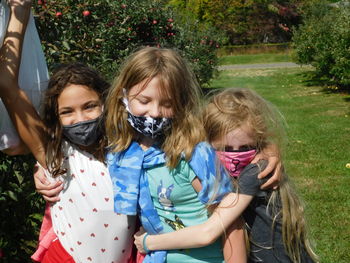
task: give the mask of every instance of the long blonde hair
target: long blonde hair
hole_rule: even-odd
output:
[[[131,142],[136,137],[136,133],[127,121],[127,113],[124,105],[122,101],[125,96],[133,86],[145,81],[144,88],[155,77],[159,78],[161,87],[160,91],[164,97],[171,98],[172,107],[173,111],[172,126],[166,135],[162,145],[162,149],[165,153],[167,157],[167,165],[171,168],[175,168],[184,152],[186,160],[190,159],[194,146],[199,142],[205,139],[204,129],[199,117],[200,95],[200,89],[195,77],[185,61],[177,52],[171,49],[148,47],[144,47],[132,54],[124,63],[107,97],[106,107],[107,111],[106,124],[107,135],[110,145],[112,151],[117,152],[127,149]]]
[[[283,117],[275,107],[252,90],[239,88],[229,88],[211,97],[203,111],[203,119],[209,142],[223,138],[229,132],[244,125],[248,126],[252,136],[257,141],[257,150],[261,151],[267,144],[272,143],[283,149],[285,135],[283,125],[284,121]],[[292,262],[301,263],[301,257],[302,249],[305,248],[307,252],[314,261],[319,261],[312,249],[308,238],[303,206],[300,200],[285,173],[277,190],[273,190],[268,201],[267,210],[272,211],[273,221],[273,232],[277,223],[282,223],[282,234],[284,246]]]

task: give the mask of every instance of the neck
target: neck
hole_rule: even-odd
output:
[[[98,148],[97,142],[95,143],[94,143],[91,145],[87,146],[79,145],[75,144],[79,149],[86,152],[91,154],[95,156],[96,152],[96,151]]]
[[[147,150],[149,148],[154,144],[155,140],[156,139],[149,138],[151,137],[142,136],[138,141],[140,145],[143,150]]]

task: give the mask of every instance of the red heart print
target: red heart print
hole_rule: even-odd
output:
[[[80,218],[82,217],[79,218],[82,223],[84,220],[84,218]]]
[[[73,201],[70,197],[69,202],[73,203]]]
[[[107,228],[108,226],[108,224],[104,224],[104,227]]]
[[[93,181],[92,186],[96,186],[96,183],[94,182]]]
[[[78,242],[77,240],[77,244],[80,245],[83,243],[79,241]]]
[[[109,198],[104,198],[107,203],[109,200]]]
[[[104,253],[106,250],[107,249],[101,248],[101,251]]]
[[[84,169],[80,169],[80,172],[83,173],[84,173]]]
[[[92,258],[90,257],[88,257],[87,260],[92,261]]]
[[[104,176],[106,174],[103,172],[101,172],[101,176]]]
[[[92,237],[95,237],[95,234],[93,233],[92,232],[90,236]]]
[[[95,208],[94,207],[93,212],[97,212],[97,209]]]
[[[86,197],[85,196],[85,193],[82,192],[82,194],[81,192],[82,196]]]
[[[119,238],[117,237],[115,237],[114,240],[119,240]]]

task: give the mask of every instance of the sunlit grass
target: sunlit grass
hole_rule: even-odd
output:
[[[288,173],[295,183],[300,194],[306,205],[306,212],[316,249],[323,263],[345,263],[350,262],[349,246],[350,242],[350,200],[349,196],[350,182],[350,168],[345,168],[350,161],[350,95],[343,93],[333,93],[319,86],[311,85],[307,73],[313,70],[310,67],[287,69],[239,69],[223,71],[211,84],[211,88],[240,87],[252,88],[265,98],[275,104],[286,118],[288,139],[285,156],[285,164]],[[249,63],[260,63],[260,58]],[[249,55],[246,61],[250,60]]]
[[[260,63],[264,63],[285,62],[290,62],[292,61],[292,57],[290,53],[268,53],[264,54],[256,54],[242,55],[238,55],[226,56],[219,58],[219,64],[222,65],[239,64]]]

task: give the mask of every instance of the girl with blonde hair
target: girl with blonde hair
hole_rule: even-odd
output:
[[[143,227],[153,234],[174,231],[181,228],[202,223],[208,218],[206,207],[210,199],[214,203],[219,202],[223,195],[231,191],[229,178],[224,175],[220,178],[219,187],[213,188],[216,179],[215,158],[215,151],[205,142],[205,132],[199,117],[199,88],[195,78],[184,59],[172,49],[145,47],[135,52],[126,60],[108,94],[106,106],[106,129],[111,152],[106,159],[115,189],[118,193],[115,197],[115,212],[133,215],[139,213]],[[144,262],[224,262],[220,242],[214,242],[203,248],[184,250],[160,251],[146,256]]]
[[[243,213],[250,239],[249,262],[317,262],[317,257],[311,248],[307,233],[302,204],[292,187],[288,177],[284,174],[278,188],[274,190],[260,190],[260,185],[266,180],[259,180],[257,176],[266,165],[266,161],[260,161],[255,164],[250,163],[255,155],[270,143],[281,146],[284,138],[281,116],[273,106],[254,92],[248,89],[227,89],[212,97],[204,110],[203,119],[209,142],[213,145],[222,164],[231,176],[235,191],[224,198],[208,220],[202,224],[171,233],[151,236],[141,232],[135,235],[135,243],[141,251],[162,249],[198,247],[209,244],[223,234],[230,235],[230,226]],[[231,246],[235,246],[234,242]]]

